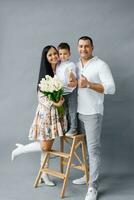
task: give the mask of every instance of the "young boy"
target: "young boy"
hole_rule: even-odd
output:
[[[58,47],[60,62],[56,68],[56,74],[59,79],[63,82],[64,86],[64,94],[65,104],[64,102],[65,107],[65,111],[67,116],[68,124],[68,130],[66,134],[68,136],[72,136],[78,133],[76,131],[77,127],[77,121],[76,117],[77,109],[77,89],[75,85],[75,87],[71,87],[73,86],[69,84],[71,81],[76,82],[76,65],[72,62],[69,60],[71,55],[70,50],[70,46],[66,43],[60,43]]]

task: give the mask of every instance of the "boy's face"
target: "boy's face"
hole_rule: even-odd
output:
[[[60,49],[58,50],[59,54],[59,57],[62,62],[65,61],[67,61],[69,59],[70,55],[70,51],[67,49]]]

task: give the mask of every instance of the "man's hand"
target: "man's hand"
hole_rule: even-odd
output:
[[[90,85],[90,89],[94,90],[95,91],[100,93],[104,93],[104,88],[102,84],[100,83],[93,83],[87,80],[87,78],[82,75],[81,76],[81,77],[78,81],[78,87],[81,88],[89,87],[87,86]]]
[[[80,79],[78,81],[78,87],[83,88],[87,87],[88,81],[86,77],[82,75],[81,75]]]

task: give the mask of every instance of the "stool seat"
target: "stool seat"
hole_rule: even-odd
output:
[[[46,151],[45,157],[44,158],[43,163],[39,170],[38,175],[35,181],[34,187],[37,187],[41,179],[42,173],[46,173],[50,175],[55,176],[59,178],[63,179],[63,184],[61,193],[60,195],[62,199],[64,196],[67,183],[71,167],[72,168],[74,168],[80,170],[84,172],[86,176],[86,181],[88,185],[88,167],[86,161],[86,151],[85,138],[85,134],[77,134],[79,135],[69,136],[64,136],[60,137],[60,150],[56,150],[52,149],[50,151]],[[49,160],[51,155],[57,156],[60,157],[60,170],[61,172],[45,167],[45,165]],[[76,151],[79,146],[81,146],[82,154],[82,161],[81,159],[79,155],[78,155]],[[72,162],[73,157],[75,157],[79,163],[79,165],[77,165],[73,163]],[[67,152],[65,152],[65,145],[66,143],[69,147],[69,151]],[[66,165],[66,169],[64,173],[64,168]]]

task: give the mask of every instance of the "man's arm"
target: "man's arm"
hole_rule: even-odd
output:
[[[115,86],[114,80],[110,69],[108,65],[105,63],[104,62],[101,68],[100,67],[99,75],[101,82],[104,88],[104,94],[114,94],[116,89]]]
[[[87,79],[86,77],[82,76],[81,77],[78,81],[78,86],[81,88],[87,87],[97,92],[107,94],[114,94],[115,92],[115,84],[113,79],[112,74],[109,67],[105,62],[100,69],[99,74],[101,82],[102,83],[94,83],[88,80]]]
[[[94,83],[87,81],[87,85],[86,86],[91,89],[97,91],[95,92],[104,93],[104,88],[102,84],[98,83]]]
[[[78,81],[78,86],[81,88],[85,88],[86,87],[100,93],[103,93],[104,92],[104,88],[102,84],[98,83],[95,83],[88,81],[86,77],[82,76],[81,77]]]

